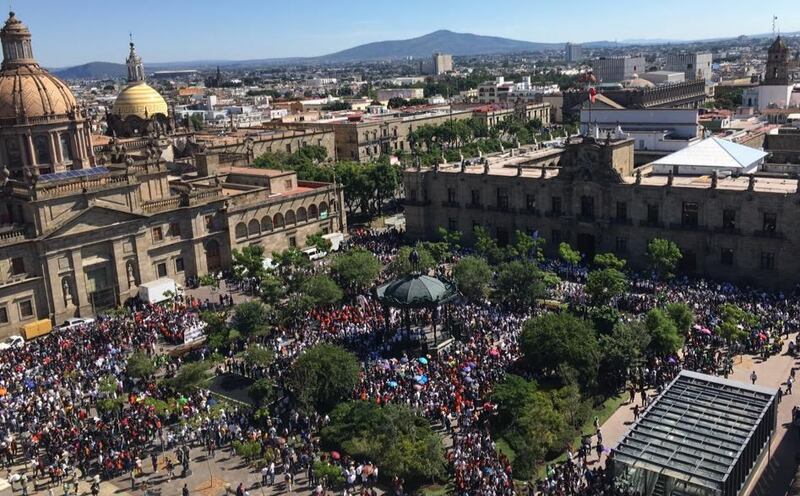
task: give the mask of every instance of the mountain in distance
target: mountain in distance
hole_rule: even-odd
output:
[[[64,79],[116,79],[127,76],[127,68],[125,64],[97,61],[67,68],[55,69],[52,71],[55,76]]]
[[[524,41],[492,36],[477,35],[468,33],[458,33],[447,30],[439,30],[419,37],[402,40],[379,41],[365,44],[341,51],[315,58],[320,61],[331,62],[338,62],[355,61],[429,57],[436,52],[446,53],[458,56],[473,55],[488,55],[527,52],[538,52],[548,50],[558,50],[563,49],[563,43],[543,43]]]

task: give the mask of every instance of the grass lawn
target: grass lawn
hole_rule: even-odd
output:
[[[431,485],[424,486],[419,489],[419,493],[425,496],[444,496],[450,492],[450,488],[445,485],[433,484]]]

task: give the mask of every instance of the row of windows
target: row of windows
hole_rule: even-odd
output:
[[[681,225],[687,227],[698,227],[700,210],[698,202],[683,202],[681,212]],[[584,194],[580,199],[580,217],[588,219],[594,219],[596,214],[594,197]],[[722,228],[726,230],[737,230],[737,213],[735,209],[722,209]],[[762,217],[762,231],[766,233],[773,233],[777,231],[777,214],[773,212],[763,212]],[[496,208],[501,209],[508,209],[510,205],[508,188],[496,188]],[[660,220],[660,208],[658,204],[646,204],[646,223],[651,224],[658,224]],[[615,221],[628,221],[628,203],[623,201],[617,201],[615,208]],[[562,198],[558,196],[551,196],[550,214],[559,215],[563,214]],[[481,206],[481,190],[473,189],[470,193],[470,206]],[[525,200],[525,208],[529,211],[536,210],[536,195],[528,194]],[[447,188],[447,202],[451,204],[457,204],[457,192],[455,188]]]
[[[32,299],[28,298],[20,301],[16,304],[19,316],[19,320],[23,320],[34,316],[34,308]],[[9,323],[9,315],[8,306],[6,305],[0,307],[0,324],[5,324]]]
[[[158,278],[168,277],[167,261],[165,261],[155,263],[155,271]],[[184,260],[182,257],[178,257],[173,260],[174,266],[174,272],[177,274],[184,272]]]
[[[5,140],[5,148],[7,157],[10,165],[14,167],[21,167],[30,158],[26,148],[21,146],[18,137],[12,137]],[[42,134],[33,136],[33,151],[36,164],[50,164],[54,162],[51,152],[50,140],[50,136],[45,134]],[[60,133],[57,138],[61,151],[61,161],[67,163],[72,162],[72,151],[70,141],[69,133]]]
[[[310,205],[307,210],[303,207],[298,208],[296,212],[290,209],[285,214],[277,213],[271,217],[267,215],[262,218],[260,222],[256,219],[252,219],[246,224],[243,222],[238,223],[235,228],[235,236],[237,240],[251,236],[257,236],[264,232],[269,232],[275,229],[280,229],[287,226],[314,220],[327,218],[328,214],[328,207],[327,203],[323,202],[318,207],[314,204]]]

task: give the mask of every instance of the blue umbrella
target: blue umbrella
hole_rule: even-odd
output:
[[[211,406],[215,405],[219,402],[213,398],[209,398],[207,402],[208,405]]]
[[[415,376],[414,378],[416,382],[423,385],[427,383],[428,382],[428,378],[427,375],[417,375],[419,376]]]
[[[427,365],[428,363],[428,359],[424,357],[421,357],[417,359],[420,364]]]
[[[396,388],[398,385],[399,384],[395,381],[389,381],[388,380],[387,385],[392,388]]]

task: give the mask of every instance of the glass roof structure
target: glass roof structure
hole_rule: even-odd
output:
[[[38,180],[39,183],[88,177],[104,174],[109,172],[108,167],[91,167],[89,168],[79,169],[45,174],[41,175]]]
[[[614,450],[615,461],[630,467],[636,467],[696,486],[706,487],[719,494],[735,494],[743,484],[774,429],[776,418],[776,390],[683,370],[664,391],[657,397]]]

